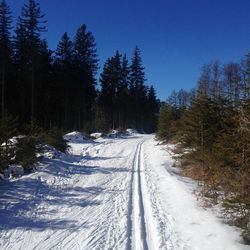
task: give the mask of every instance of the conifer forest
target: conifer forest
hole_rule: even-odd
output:
[[[65,130],[83,130],[87,132],[98,130],[106,131],[113,128],[118,128],[122,129],[130,127],[147,132],[153,132],[156,128],[156,117],[159,107],[159,103],[153,86],[148,87],[146,83],[145,74],[140,50],[137,46],[133,52],[132,61],[128,61],[126,54],[121,54],[118,50],[106,61],[99,79],[97,79],[97,72],[100,68],[95,37],[85,24],[80,25],[73,38],[69,37],[66,31],[62,36],[55,51],[50,50],[47,41],[41,37],[46,37],[46,16],[41,10],[38,2],[31,0],[24,5],[16,24],[13,21],[10,8],[5,1],[1,1],[0,18],[0,49],[1,63],[0,68],[1,78],[1,118],[11,117],[17,120],[18,126],[21,130],[24,124],[35,124],[46,129],[53,127]],[[98,86],[100,80],[100,89]]]

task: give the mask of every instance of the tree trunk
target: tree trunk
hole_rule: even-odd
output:
[[[5,64],[3,64],[2,79],[2,90],[1,99],[2,97],[1,106],[1,118],[3,119],[5,116]]]
[[[31,73],[32,78],[31,89],[32,87],[31,92],[31,96],[32,94],[31,99],[31,125],[33,129],[34,121],[34,110],[35,98],[34,94],[35,96],[35,77],[34,66],[34,62],[32,65],[32,73]]]

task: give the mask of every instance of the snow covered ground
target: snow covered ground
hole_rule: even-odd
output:
[[[49,157],[44,159],[38,171],[13,181],[0,183],[0,249],[98,249],[175,249],[220,250],[249,249],[249,246],[242,245],[238,230],[224,224],[210,211],[201,208],[192,192],[194,183],[177,175],[172,171],[173,159],[163,146],[158,146],[153,135],[132,135],[126,138],[104,139],[100,138],[94,141],[81,139],[77,136],[76,140],[70,140],[71,149],[69,155],[59,154],[55,157]]]

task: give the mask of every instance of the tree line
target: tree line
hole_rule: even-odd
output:
[[[241,63],[230,63],[222,66],[218,61],[203,66],[199,80],[196,88],[190,91],[181,90],[177,92],[173,92],[161,109],[159,117],[158,132],[158,137],[166,141],[173,140],[180,143],[181,147],[179,149],[186,150],[181,159],[184,174],[199,180],[203,183],[202,190],[204,196],[212,198],[215,203],[222,199],[225,214],[231,220],[233,224],[245,228],[243,235],[248,243],[250,239],[249,221],[250,215],[250,130],[250,53],[245,56]]]
[[[156,118],[159,108],[159,104],[153,86],[146,86],[145,71],[142,62],[140,50],[136,47],[130,64],[126,56],[120,54],[118,50],[114,56],[107,59],[100,77],[100,88],[97,87],[98,83],[96,78],[99,67],[99,63],[94,35],[87,28],[85,24],[81,25],[77,30],[72,40],[65,31],[54,52],[49,48],[47,40],[43,38],[46,31],[46,21],[45,16],[42,12],[39,3],[35,0],[27,0],[22,9],[13,30],[13,20],[10,7],[5,0],[0,0],[0,52],[1,108],[1,119],[11,116],[17,119],[18,130],[22,130],[24,124],[38,125],[46,129],[56,127],[65,130],[75,129],[90,132],[98,129],[105,131],[116,128],[124,129],[129,127],[152,133],[156,128]]]

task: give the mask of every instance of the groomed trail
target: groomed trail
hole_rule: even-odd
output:
[[[206,250],[223,250],[250,249],[241,243],[239,233],[236,229],[226,225],[210,211],[203,210],[198,202],[192,191],[196,184],[192,181],[181,177],[173,171],[174,161],[165,146],[159,146],[154,139],[154,135],[143,135],[135,134],[124,138],[106,139],[99,139],[95,141],[77,141],[69,143],[71,147],[69,155],[59,154],[54,158],[44,158],[37,171],[29,175],[24,176],[19,179],[0,183],[0,250],[15,249],[39,249],[43,250],[56,249],[132,249],[143,249]]]

